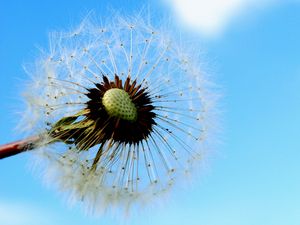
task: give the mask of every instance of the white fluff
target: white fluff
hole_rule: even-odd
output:
[[[84,94],[86,88],[93,87],[93,82],[98,83],[102,81],[102,73],[113,79],[114,74],[118,74],[123,81],[129,74],[145,87],[149,88],[158,116],[155,120],[158,125],[154,127],[151,137],[145,140],[140,145],[132,146],[122,144],[122,146],[105,144],[106,153],[95,171],[91,172],[90,167],[96,151],[94,147],[87,151],[78,151],[75,147],[62,143],[55,143],[47,146],[43,145],[48,140],[44,140],[36,151],[41,161],[40,166],[44,168],[45,181],[51,186],[55,186],[66,195],[71,203],[82,202],[88,212],[95,215],[108,211],[115,210],[127,213],[133,205],[139,207],[165,193],[176,183],[185,179],[186,174],[194,170],[204,158],[208,149],[208,141],[214,124],[216,96],[213,84],[208,79],[199,66],[202,65],[198,56],[189,52],[163,28],[156,28],[140,17],[117,17],[108,19],[111,21],[103,26],[85,20],[72,32],[57,32],[50,35],[50,50],[43,54],[31,71],[32,81],[25,94],[28,101],[28,110],[24,115],[25,128],[36,133],[44,133],[53,124],[63,117],[74,114],[85,107],[87,98]],[[104,161],[115,151],[120,151],[119,157],[113,165]]]

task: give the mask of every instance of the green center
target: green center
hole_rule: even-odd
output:
[[[104,106],[107,113],[111,116],[130,121],[135,121],[137,118],[137,110],[135,105],[132,101],[128,93],[125,91],[121,89],[115,88],[114,88],[107,90],[104,94],[102,99],[102,103]]]

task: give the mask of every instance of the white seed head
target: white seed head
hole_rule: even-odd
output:
[[[47,183],[55,186],[68,196],[71,202],[81,202],[90,213],[98,215],[110,209],[126,212],[133,206],[140,207],[150,200],[159,200],[161,195],[168,192],[176,183],[185,183],[186,174],[197,170],[210,149],[212,132],[215,128],[216,106],[218,95],[214,93],[216,88],[199,66],[203,64],[199,58],[197,49],[194,44],[187,46],[178,42],[176,36],[164,27],[154,27],[140,16],[128,18],[121,17],[109,18],[108,23],[95,24],[86,19],[78,28],[70,32],[55,32],[50,35],[50,49],[43,51],[42,57],[38,59],[31,73],[32,80],[25,94],[30,108],[24,114],[24,123],[27,129],[36,133],[44,133],[45,137],[36,152],[44,157],[40,165],[44,166],[44,172]]]

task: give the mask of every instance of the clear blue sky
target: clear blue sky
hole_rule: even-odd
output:
[[[226,29],[214,37],[206,36],[189,30],[192,36],[202,42],[208,69],[223,88],[224,96],[222,100],[223,122],[222,141],[208,167],[190,188],[178,193],[172,201],[159,210],[151,210],[131,219],[129,224],[179,225],[183,224],[196,225],[283,225],[300,225],[300,47],[300,2],[267,5],[264,9],[250,10],[246,16],[241,15],[227,24]],[[48,46],[48,32],[52,30],[62,30],[78,24],[82,17],[92,10],[98,15],[104,18],[109,17],[113,9],[128,14],[138,10],[145,5],[158,14],[169,13],[171,21],[178,22],[178,18],[173,20],[170,3],[159,1],[146,1],[142,3],[131,0],[122,1],[113,0],[61,1],[55,0],[33,1],[10,0],[2,3],[0,12],[0,144],[19,138],[14,129],[18,121],[18,113],[21,98],[22,82],[28,78],[22,68],[22,64],[34,61],[38,54],[37,46]],[[119,222],[107,216],[96,219],[86,217],[80,209],[69,209],[57,193],[44,187],[39,179],[32,175],[28,166],[31,154],[24,154],[0,161],[0,224],[7,225],[70,224],[74,225],[85,224],[118,224]]]

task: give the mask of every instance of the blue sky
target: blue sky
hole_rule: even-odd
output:
[[[170,21],[177,23],[181,30],[201,43],[207,70],[222,87],[224,95],[221,104],[222,114],[222,144],[218,146],[206,169],[190,188],[177,193],[175,198],[163,206],[162,210],[150,210],[130,219],[129,224],[136,224],[243,225],[263,224],[270,225],[288,224],[295,225],[300,223],[300,163],[300,125],[300,3],[296,1],[270,1],[260,4],[254,0],[247,4],[232,0],[217,7],[198,0],[198,5],[184,10],[179,0],[149,1],[142,2],[130,0],[122,1],[118,0],[56,1],[13,0],[2,3],[0,10],[0,25],[1,29],[0,48],[0,138],[0,143],[5,143],[19,138],[15,131],[18,120],[16,112],[20,111],[22,83],[28,79],[22,67],[24,63],[33,62],[39,53],[37,46],[48,46],[48,32],[54,30],[62,30],[78,24],[84,15],[92,10],[98,15],[104,18],[109,17],[113,9],[128,15],[146,6],[157,15],[167,14]],[[69,209],[57,193],[44,187],[38,177],[33,176],[29,168],[30,154],[22,154],[0,161],[0,224],[12,225],[29,224],[119,224],[118,220],[105,216],[97,219],[86,217],[80,209]],[[198,7],[199,13],[190,12],[189,9]]]

